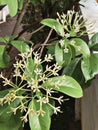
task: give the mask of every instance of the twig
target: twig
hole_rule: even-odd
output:
[[[54,44],[49,43],[51,44],[39,44],[41,43],[37,44],[33,47],[34,50],[40,47],[45,46],[54,46]]]
[[[33,47],[34,50],[42,46],[54,46],[54,44],[50,43],[56,40],[58,40],[58,37],[56,37],[51,39],[50,39],[47,44],[43,44],[39,43],[34,46]]]
[[[40,56],[41,58],[44,48],[44,44],[45,46],[48,41],[52,33],[53,29],[51,29],[47,37],[44,42],[40,52]]]
[[[28,25],[26,28],[19,32],[19,33],[16,39],[18,39],[27,31],[32,27],[30,26],[34,26],[40,22],[35,22],[35,23]]]
[[[45,27],[45,25],[42,25],[42,26],[30,33],[25,36],[27,36],[32,35],[36,33]]]

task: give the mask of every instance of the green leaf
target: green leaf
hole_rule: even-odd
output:
[[[55,30],[59,35],[64,36],[64,31],[63,27],[57,20],[48,18],[43,20],[42,19],[41,23]]]
[[[27,61],[27,65],[25,69],[25,72],[24,72],[26,76],[27,80],[27,81],[31,82],[32,78],[34,78],[35,75],[34,70],[35,69],[34,60],[30,57],[31,58],[27,58],[26,63]]]
[[[20,0],[19,3],[19,10],[22,10],[24,2],[24,0]]]
[[[0,68],[5,68],[8,64],[10,60],[10,57],[7,53],[6,49],[6,45],[0,45]]]
[[[90,48],[91,49],[95,51],[98,51],[98,33],[94,34],[96,35],[93,35],[91,39],[90,39],[88,44]]]
[[[72,57],[72,53],[70,45],[68,48],[67,46],[68,52],[66,53],[65,51],[63,54],[63,63],[64,61],[63,66],[67,66],[71,61]]]
[[[78,98],[82,96],[83,95],[82,92],[81,86],[79,85],[77,81],[72,78],[73,77],[63,75],[63,76],[56,77],[50,78],[44,83],[43,84],[42,86],[46,88],[53,88],[51,89],[56,90],[68,95],[72,97]]]
[[[84,58],[81,63],[81,68],[83,73],[86,80],[87,81],[91,79],[97,74],[98,74],[98,54],[94,53],[96,54],[90,54],[92,55],[88,58]]]
[[[5,43],[6,41],[4,38],[0,37],[0,42]]]
[[[29,0],[34,6],[38,4],[39,2],[36,0]]]
[[[15,16],[17,14],[18,8],[18,1],[16,0],[0,0],[0,4],[3,5],[7,4],[8,6],[11,17]]]
[[[13,45],[16,49],[22,53],[28,52],[26,51],[30,49],[28,45],[25,43],[21,41],[13,40],[15,41],[11,41],[11,45]]]
[[[55,51],[55,48],[52,46],[47,46],[46,48],[48,49],[47,53],[53,55],[54,55]]]
[[[49,112],[50,108],[47,104],[43,104],[42,107],[43,111],[45,111],[45,114],[43,116],[41,115],[36,114],[36,111],[38,111],[40,108],[40,103],[33,99],[32,100],[29,105],[29,109],[33,109],[35,112],[33,113],[29,113],[29,122],[31,130],[50,130],[51,119],[50,116],[50,110]]]
[[[13,113],[12,113],[10,108],[13,107],[17,107],[19,105],[20,101],[17,99],[10,104],[11,105],[5,104],[2,106],[0,106],[0,130],[18,130],[21,125],[22,121],[21,123],[20,117],[22,116],[20,112],[17,112],[15,116]],[[5,95],[9,93],[8,92],[12,89],[8,89],[0,91],[0,98],[3,98],[5,96],[7,96]]]
[[[73,30],[72,29],[69,33],[71,37],[76,37],[77,35],[77,33]]]
[[[75,51],[79,54],[77,55],[82,54],[83,56],[84,57],[89,57],[90,55],[90,51],[88,45],[87,46],[86,42],[79,38],[74,38],[70,41],[70,44],[77,50]],[[71,44],[73,41],[75,43]]]
[[[55,47],[55,56],[56,62],[59,63],[57,64],[61,66],[63,63],[63,51],[60,47],[58,41]]]
[[[55,47],[52,47],[55,46],[59,41],[55,41],[51,43],[51,46],[47,46],[46,48],[49,50],[47,52],[48,54],[54,55],[55,54]],[[52,45],[53,45],[53,46]]]
[[[69,65],[64,68],[62,72],[62,75],[65,75],[72,76],[75,71],[76,68],[78,63],[79,63],[80,59],[81,58],[76,58],[72,60]]]

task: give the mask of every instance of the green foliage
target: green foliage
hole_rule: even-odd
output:
[[[74,79],[69,76],[59,76],[61,77],[56,77],[48,79],[43,85],[45,88],[51,88],[51,89],[59,91],[72,97],[74,97],[78,98],[82,96],[82,90],[80,86]]]
[[[78,62],[79,64],[80,58],[75,58],[77,59],[73,59],[68,66],[63,69],[62,74],[63,75],[67,75],[72,76],[75,72],[75,70],[77,67]]]
[[[10,58],[8,54],[7,55],[7,51],[6,48],[7,50],[6,45],[0,45],[0,68],[5,68],[8,64],[10,60]]]
[[[22,114],[18,111],[16,115],[13,114],[13,112],[11,112],[11,108],[15,107],[19,105],[20,101],[16,99],[15,101],[10,104],[6,104],[2,106],[0,106],[0,130],[3,130],[1,129],[6,130],[18,130],[21,125],[22,121],[21,123],[20,117]],[[4,99],[4,96],[8,94],[8,92],[12,89],[8,89],[6,90],[0,91],[0,101],[1,101],[3,97]]]
[[[56,62],[60,65],[64,64],[63,63],[63,50],[60,48],[58,42],[55,46],[55,56]]]
[[[25,43],[23,41],[19,41],[13,40],[15,41],[11,41],[11,45],[12,45],[16,48],[18,48],[16,49],[22,53],[25,53],[28,49],[29,51],[29,46]]]
[[[96,35],[93,35],[88,44],[91,50],[94,51],[98,51],[98,33],[94,34]]]
[[[56,19],[50,18],[46,18],[41,21],[41,25],[42,24],[48,27],[40,31],[40,37],[42,37],[42,41],[40,41],[35,33],[36,37],[42,44],[44,40],[44,44],[39,45],[43,47],[37,48],[36,49],[38,41],[37,40],[34,44],[30,41],[24,40],[16,40],[18,35],[16,36],[7,36],[3,38],[0,37],[0,42],[4,43],[0,47],[0,67],[5,69],[10,62],[10,58],[8,54],[8,47],[11,46],[15,47],[20,53],[14,64],[14,70],[10,79],[5,78],[1,72],[0,76],[0,80],[1,78],[3,80],[2,85],[11,89],[1,90],[0,93],[0,130],[18,130],[21,126],[22,122],[25,123],[29,122],[30,130],[50,130],[51,120],[51,116],[60,112],[60,106],[55,106],[55,101],[58,101],[61,105],[64,100],[63,96],[57,97],[55,96],[55,92],[59,92],[75,98],[79,98],[83,96],[82,89],[80,85],[85,85],[81,82],[86,82],[94,78],[98,72],[98,64],[97,66],[98,58],[98,53],[93,53],[98,51],[98,33],[93,36],[90,40],[88,44],[83,40],[79,37],[86,35],[88,31],[84,30],[86,20],[81,21],[83,17],[78,13],[73,10],[69,10],[66,14],[62,13],[61,15],[57,12],[58,18]],[[63,10],[63,6],[70,1],[62,1],[57,2],[57,0],[49,0],[51,1],[43,0],[29,0],[31,6],[32,3],[34,16],[32,18],[36,21],[37,16],[40,16],[37,18],[41,19],[46,16],[53,16],[52,12],[58,10]],[[11,17],[15,16],[19,8],[21,10],[23,7],[24,0],[1,0],[0,4],[8,4]],[[49,28],[53,31],[51,37],[47,36]],[[43,51],[44,45],[46,46],[45,52]],[[71,3],[74,0],[70,0]],[[44,38],[42,33],[44,32]],[[60,8],[59,6],[58,2],[60,4]],[[34,33],[38,31],[32,32]]]
[[[43,104],[42,107],[43,112],[46,112],[44,113],[46,114],[42,113],[42,115],[37,115],[39,114],[33,113],[33,112],[29,114],[29,121],[31,130],[44,130],[42,129],[49,130],[50,129],[51,117],[51,115],[49,107],[47,104]],[[29,105],[29,109],[34,109],[36,111],[40,109],[40,105],[37,101],[32,99],[32,100]],[[53,115],[53,112],[52,113]]]
[[[18,0],[0,0],[0,5],[4,5],[7,4],[10,12],[11,17],[15,16],[17,14],[18,8]]]
[[[46,19],[45,19],[41,21],[41,23],[49,27],[50,27],[56,31],[59,35],[63,36],[64,34],[64,30],[61,24],[57,21],[53,19],[48,19],[50,18]]]
[[[98,54],[91,54],[89,58],[84,58],[81,64],[83,74],[84,74],[86,81],[90,80],[90,79],[94,78],[94,77],[98,72],[98,63],[97,65],[98,61]]]
[[[76,52],[77,56],[78,55],[82,54],[84,58],[85,57],[89,57],[90,55],[90,51],[88,46],[87,43],[82,40],[83,39],[77,38],[73,38],[75,39],[71,39],[73,40],[69,43],[75,48]]]

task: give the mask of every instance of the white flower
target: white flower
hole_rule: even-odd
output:
[[[73,40],[71,41],[70,42],[71,45],[75,45],[75,41]]]
[[[67,32],[65,35],[66,38],[69,38],[70,36],[69,32],[68,34]],[[65,26],[64,25],[64,27],[65,27]]]
[[[33,71],[38,75],[40,75],[42,71],[42,70],[37,68]]]
[[[49,55],[45,55],[45,59],[43,59],[47,62],[51,62],[49,61],[53,60],[53,58],[51,54],[47,54]]]
[[[64,45],[64,40],[61,39],[59,42],[62,48]]]
[[[39,56],[37,56],[35,57],[34,58],[35,65],[36,64],[38,65],[41,64],[41,58],[40,60]]]
[[[54,113],[57,114],[57,112],[62,112],[60,110],[60,106],[56,107],[54,107]]]
[[[68,48],[64,48],[64,53],[68,53],[69,49]]]

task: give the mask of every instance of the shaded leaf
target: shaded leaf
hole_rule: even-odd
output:
[[[6,49],[6,45],[0,45],[0,68],[5,68],[8,64],[10,60],[10,57],[7,53]]]
[[[13,113],[12,113],[10,108],[13,107],[17,107],[19,105],[20,101],[17,99],[10,104],[11,105],[5,104],[2,106],[0,106],[0,130],[18,130],[21,125],[22,121],[21,123],[20,117],[23,115],[19,112],[17,112],[15,116]],[[0,91],[0,98],[2,98],[8,93],[10,89],[8,89]]]
[[[62,75],[65,75],[72,76],[75,71],[76,68],[78,63],[79,63],[80,59],[81,58],[75,58],[77,59],[73,59],[68,66],[65,67],[62,72]]]
[[[88,44],[90,48],[91,49],[95,51],[98,51],[98,33],[94,34],[96,35],[93,35],[91,39],[90,39]]]
[[[81,68],[83,73],[86,80],[87,81],[93,78],[94,78],[95,75],[98,74],[98,54],[94,53],[96,54],[90,54],[92,55],[88,58],[84,58],[81,63]]]
[[[59,43],[57,43],[55,47],[55,56],[56,62],[59,64],[57,65],[62,65],[63,63],[63,50],[59,47]]]

